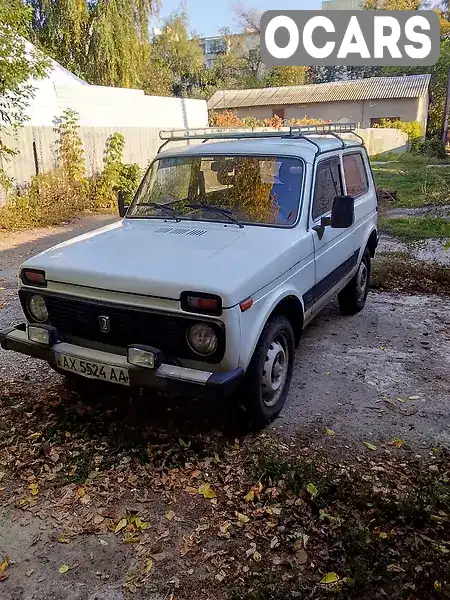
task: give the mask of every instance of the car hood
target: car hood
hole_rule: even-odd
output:
[[[125,219],[119,222],[69,240],[45,251],[26,261],[23,266],[44,270],[49,281],[73,284],[95,288],[164,298],[179,299],[181,291],[198,291],[221,295],[225,307],[233,306],[263,287],[273,279],[272,273],[282,273],[292,266],[289,254],[292,239],[292,231],[272,227],[227,225],[207,222],[166,222],[159,220]]]

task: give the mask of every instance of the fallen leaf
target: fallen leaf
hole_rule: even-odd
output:
[[[60,574],[64,574],[68,572],[70,570],[70,566],[66,564],[61,564],[58,570]]]
[[[141,530],[147,530],[150,526],[150,524],[148,522],[142,521],[140,517],[138,515],[134,520],[134,524],[136,527],[137,528]]]
[[[412,395],[414,396],[410,396],[409,399],[410,400],[417,400],[421,397],[417,395]]]
[[[153,562],[152,558],[148,558],[146,564],[146,572],[149,573],[150,573],[153,567]]]
[[[327,435],[332,436],[336,435],[335,434],[335,433],[332,429],[326,428],[326,430],[325,430],[327,434]]]
[[[441,589],[441,585],[439,581],[435,581],[433,585],[435,590],[438,591],[442,590]]]
[[[322,584],[331,584],[335,583],[339,581],[339,577],[335,572],[331,572],[324,575],[320,582]]]
[[[36,432],[32,434],[31,434],[28,439],[32,439],[33,440],[37,439],[42,435],[41,432]]]
[[[390,572],[405,572],[405,570],[403,568],[396,564],[391,564],[387,566],[387,570]]]
[[[118,533],[119,532],[124,528],[125,528],[127,524],[127,520],[124,518],[122,518],[117,525],[114,531],[114,533]]]
[[[29,569],[31,570],[26,571],[25,575],[28,577],[29,577],[34,573],[34,569]]]
[[[100,538],[99,537],[99,541],[101,545],[107,546],[108,544],[108,542]]]
[[[363,442],[363,443],[368,449],[372,451],[376,451],[377,449],[378,448],[374,445],[368,442]]]
[[[165,515],[167,520],[172,521],[175,516],[175,515],[174,511],[170,510]]]
[[[380,532],[379,535],[380,538],[382,539],[386,539],[388,538],[388,534],[384,532]]]
[[[0,471],[0,481],[2,481],[3,477],[4,479],[5,473]]]
[[[244,498],[244,499],[246,502],[250,502],[254,500],[255,495],[253,489],[248,492],[248,493]]]
[[[318,493],[317,487],[312,483],[309,483],[306,487],[307,491],[308,491],[312,498],[316,497]]]
[[[273,549],[278,545],[279,541],[277,537],[275,536],[274,536],[271,541],[270,544],[270,548]]]
[[[9,578],[10,574],[9,570],[0,574],[0,582],[2,582]]]
[[[305,550],[304,549],[300,549],[296,554],[296,562],[301,565],[306,564],[308,560],[308,556]]]
[[[31,491],[31,494],[34,496],[38,494],[39,493],[39,489],[37,484],[35,483],[33,483],[28,486]]]
[[[83,487],[78,487],[77,492],[79,497],[82,498],[84,497],[86,493]]]
[[[216,495],[214,491],[209,483],[206,483],[201,485],[198,489],[198,493],[202,495],[206,499],[211,499],[216,497]]]
[[[404,441],[398,438],[394,438],[390,443],[389,441],[389,446],[394,446],[398,448],[402,447],[404,443]]]
[[[57,538],[57,541],[61,543],[66,543],[66,544],[70,543],[70,539],[66,536],[61,536]]]
[[[80,498],[80,502],[85,505],[89,503],[90,501],[90,496],[87,494]]]
[[[258,563],[262,560],[262,556],[261,555],[258,551],[255,551],[253,554],[253,560]]]
[[[240,513],[241,512],[237,512],[235,513],[238,518],[238,521],[243,524],[249,522],[249,517],[244,514]]]
[[[1,564],[0,565],[0,574],[4,572],[5,571],[9,564],[8,556],[6,555],[5,555]]]

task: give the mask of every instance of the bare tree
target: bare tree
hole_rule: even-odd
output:
[[[235,14],[235,20],[239,26],[241,26],[244,30],[260,35],[260,27],[261,13],[254,8],[250,8],[240,5],[236,5],[232,8]]]

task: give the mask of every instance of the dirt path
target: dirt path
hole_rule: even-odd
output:
[[[211,546],[208,519],[215,506],[183,498],[180,486],[192,490],[197,472],[211,472],[215,457],[224,462],[220,447],[237,437],[237,445],[272,436],[287,448],[323,453],[356,463],[370,452],[363,443],[374,444],[373,460],[390,460],[395,452],[430,455],[437,446],[450,447],[450,317],[447,298],[371,293],[364,311],[355,317],[342,317],[333,303],[306,330],[296,357],[296,368],[287,405],[281,416],[261,435],[245,438],[236,427],[236,415],[228,415],[227,407],[151,394],[132,400],[88,387],[85,392],[70,392],[62,378],[38,361],[0,350],[0,394],[3,398],[1,433],[8,438],[5,452],[0,459],[0,490],[8,499],[0,510],[0,556],[8,554],[10,579],[0,583],[0,598],[7,600],[121,600],[133,596],[133,582],[123,587],[137,565],[148,564],[150,548],[155,571],[161,572],[159,585],[145,587],[145,599],[188,597],[190,584],[200,586],[211,574],[217,586],[227,569],[223,563],[226,550]],[[16,269],[24,258],[58,242],[111,221],[102,218],[48,231],[44,238],[35,233],[0,239],[0,294],[0,327],[22,318],[15,294]],[[152,525],[148,533],[143,531],[139,545],[123,543],[123,539],[105,526],[109,519],[116,524],[128,511],[139,510]],[[130,471],[135,459],[151,451],[172,469],[161,476],[161,489],[142,461]],[[184,544],[201,544],[205,561],[213,560],[214,568],[184,556]],[[174,445],[188,453],[195,450],[196,459],[175,460]],[[12,466],[21,473],[20,483],[9,479],[8,471]],[[220,475],[222,484],[233,480],[234,468]],[[402,440],[401,450],[388,445],[392,439]],[[63,564],[71,567],[67,573],[58,571]],[[247,547],[253,538],[249,532],[244,543]],[[33,484],[41,488],[33,498]]]

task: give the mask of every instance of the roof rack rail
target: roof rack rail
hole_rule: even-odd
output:
[[[164,130],[160,131],[160,138],[165,141],[161,146],[158,151],[159,152],[170,142],[194,140],[203,140],[248,139],[268,138],[272,137],[283,138],[304,139],[312,143],[320,150],[319,146],[312,140],[305,136],[310,135],[331,135],[339,139],[344,147],[344,141],[336,134],[341,133],[351,133],[358,137],[364,146],[364,140],[355,131],[357,127],[356,123],[326,123],[318,125],[310,125],[283,127],[277,130],[273,128],[261,127],[251,129],[238,127],[212,127],[204,128]]]

